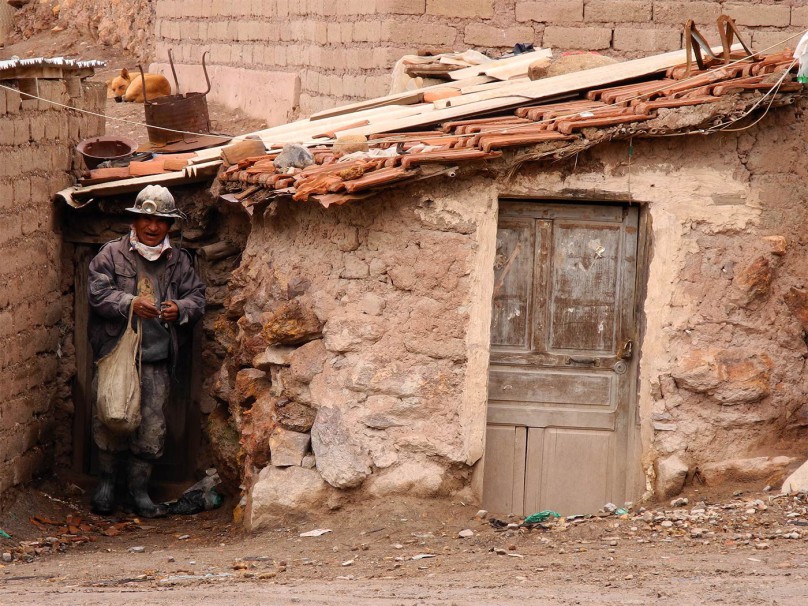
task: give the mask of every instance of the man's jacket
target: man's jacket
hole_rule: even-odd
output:
[[[129,234],[104,245],[89,265],[89,297],[90,313],[88,333],[96,360],[110,352],[124,332],[131,304],[137,293],[137,252],[130,250]],[[165,253],[166,265],[159,291],[167,293],[165,300],[175,301],[179,310],[178,320],[168,324],[171,337],[171,365],[175,364],[181,340],[185,340],[189,335],[189,329],[205,312],[205,287],[193,268],[189,254],[181,249],[171,248]]]

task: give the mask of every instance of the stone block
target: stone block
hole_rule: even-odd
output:
[[[760,457],[741,459],[734,459],[700,465],[699,468],[706,483],[710,486],[717,486],[724,483],[747,482],[763,482],[776,485],[782,481],[788,467],[797,462],[796,458],[785,456],[767,457]]]
[[[531,21],[544,23],[561,24],[566,23],[579,22],[583,20],[584,12],[584,5],[583,0],[557,0],[553,2],[517,2],[515,9],[515,17],[517,21],[522,22]]]
[[[318,410],[311,432],[312,449],[316,458],[317,468],[325,481],[337,488],[352,488],[360,485],[371,472],[371,460],[367,452],[356,443],[354,436],[355,430],[349,426],[340,409],[323,407]]]
[[[661,52],[681,49],[681,31],[672,29],[639,29],[628,27],[616,27],[614,31],[613,46],[615,50],[624,51]]]
[[[242,405],[247,405],[254,402],[265,392],[269,389],[270,385],[269,379],[266,373],[257,369],[251,368],[247,368],[239,371],[236,375],[235,381],[234,396],[237,402]]]
[[[406,495],[418,497],[434,497],[440,493],[445,471],[441,466],[429,461],[409,461],[389,468],[381,473],[375,474],[368,482],[368,492],[375,497],[385,497],[395,495]]]
[[[327,354],[323,339],[318,339],[301,346],[297,348],[290,354],[289,359],[290,371],[289,376],[291,380],[301,384],[309,384],[315,376],[322,372],[326,361]]]
[[[262,470],[257,481],[250,490],[245,511],[244,522],[248,530],[254,531],[263,527],[275,527],[279,517],[292,513],[309,514],[318,509],[326,507],[330,494],[329,487],[317,471],[297,466],[282,468],[270,466]]]
[[[375,0],[377,14],[424,14],[426,10],[426,0]]]
[[[256,355],[253,359],[252,366],[257,369],[264,371],[268,371],[274,366],[288,366],[290,363],[290,355],[295,349],[294,347],[282,346],[270,346],[263,352]]]
[[[795,493],[808,492],[808,460],[786,478],[782,485],[781,490],[781,494],[791,494]]]
[[[700,26],[708,25],[714,26],[715,21],[722,12],[721,3],[712,1],[701,1],[655,0],[653,7],[654,22],[664,24],[674,24],[682,27],[687,19],[692,19]]]
[[[311,439],[310,434],[280,428],[276,428],[270,436],[269,440],[271,464],[276,467],[300,466],[304,457],[308,452]]]
[[[287,429],[297,432],[309,432],[313,425],[317,411],[306,405],[286,398],[281,398],[276,403],[275,413],[278,424]]]
[[[688,472],[688,467],[676,454],[663,459],[658,460],[656,464],[656,495],[662,498],[669,498],[678,494],[682,491]]]
[[[297,298],[283,303],[273,310],[264,314],[262,336],[269,345],[279,344],[288,345],[302,343],[319,337],[322,329],[321,323],[312,310],[300,303]]]
[[[588,23],[602,23],[606,22],[621,23],[649,22],[652,18],[652,3],[639,0],[588,0],[584,12],[584,20]]]
[[[494,14],[494,4],[493,0],[426,0],[426,14],[438,15],[453,18],[469,18],[473,19],[486,18],[491,18]]]
[[[514,26],[506,28],[476,23],[472,23],[466,26],[464,34],[464,42],[469,45],[480,47],[494,48],[511,47],[520,42],[527,43],[533,43],[535,38],[535,34],[532,27],[528,26]]]
[[[549,26],[545,29],[542,46],[556,48],[560,50],[601,50],[610,48],[612,36],[612,30],[607,28],[595,28],[591,27],[579,28]]]
[[[723,12],[731,17],[735,20],[737,25],[757,27],[761,26],[778,27],[784,27],[789,25],[791,20],[791,8],[788,6],[781,6],[769,4],[753,4],[747,2],[743,3],[724,3],[722,7]]]
[[[735,275],[732,282],[733,290],[732,300],[738,304],[745,307],[757,301],[765,301],[770,293],[774,272],[768,258],[760,257]]]
[[[732,349],[712,349],[692,350],[679,363],[678,367],[672,374],[678,386],[692,392],[704,394],[725,405],[759,402],[771,393],[771,372],[774,364],[769,356],[756,350],[734,348]]]

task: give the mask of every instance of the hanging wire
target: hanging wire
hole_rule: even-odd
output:
[[[145,123],[111,116],[106,114],[69,106],[58,102],[47,99],[0,84],[0,88],[16,92],[28,98],[35,99],[74,111],[136,126],[152,126]],[[749,54],[725,64],[711,68],[697,75],[681,79],[679,82],[684,83],[701,76],[705,73],[710,73],[736,65],[784,44],[807,33],[807,29],[786,38],[759,51]],[[660,84],[660,88],[630,97],[621,101],[603,105],[602,109],[620,106],[627,102],[644,98],[652,94],[663,91],[666,85]],[[164,131],[180,134],[214,138],[242,136],[238,135],[202,133],[159,127]],[[579,116],[581,111],[536,121],[531,123],[537,125]],[[463,134],[449,134],[428,137],[433,140],[475,137],[480,133],[465,133]],[[499,128],[486,131],[486,134],[505,134],[525,126],[525,124]],[[400,136],[393,137],[373,139],[373,144],[386,143],[397,143],[401,141]],[[687,133],[682,133],[655,135],[649,136],[677,136],[681,134],[704,133],[713,132],[712,129]],[[777,89],[796,62],[796,60],[783,74],[780,82],[776,85]],[[750,112],[760,105],[756,104]],[[764,95],[764,100],[771,90]]]

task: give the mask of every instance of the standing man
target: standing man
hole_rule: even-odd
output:
[[[126,469],[128,495],[138,515],[149,518],[165,516],[168,508],[152,501],[147,491],[153,463],[162,456],[166,432],[165,409],[169,398],[170,382],[180,345],[189,338],[191,326],[205,313],[205,287],[193,268],[189,254],[185,250],[172,248],[168,235],[174,220],[182,217],[169,190],[159,185],[149,185],[138,194],[134,207],[125,209],[135,216],[129,233],[104,245],[89,265],[89,336],[96,362],[112,350],[125,330],[130,308],[141,321],[141,424],[132,434],[119,434],[102,424],[94,410],[93,421],[93,437],[99,449],[100,480],[92,496],[92,510],[100,514],[111,514],[116,508],[116,485],[119,473]]]

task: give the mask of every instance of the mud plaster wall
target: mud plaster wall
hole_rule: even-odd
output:
[[[55,231],[54,212],[51,201],[55,192],[72,184],[71,173],[81,164],[73,149],[80,139],[103,133],[104,121],[34,100],[21,100],[19,92],[0,89],[0,284],[0,383],[3,397],[0,403],[0,493],[48,469],[54,457],[70,447],[71,409],[69,382],[74,372],[72,325],[72,253]],[[103,86],[86,85],[68,89],[63,80],[39,80],[39,94],[46,99],[98,112],[106,101]],[[2,81],[3,86],[16,86],[16,81]],[[77,90],[77,96],[71,96],[68,90]]]
[[[229,354],[218,379],[216,394],[241,435],[246,487],[252,487],[246,522],[255,529],[271,514],[335,503],[359,490],[378,496],[400,493],[428,495],[460,490],[467,484],[470,466],[482,456],[486,391],[486,369],[493,271],[479,271],[492,264],[495,235],[495,197],[491,181],[462,181],[451,187],[411,188],[382,195],[370,203],[325,210],[314,205],[279,204],[271,216],[256,217],[241,264],[230,283],[231,292],[215,334]]]
[[[642,436],[642,461],[649,487],[662,497],[678,493],[686,481],[700,481],[716,487],[723,482],[756,480],[758,488],[781,481],[783,469],[808,456],[808,406],[805,368],[808,291],[804,290],[808,276],[805,230],[806,206],[805,128],[800,108],[773,112],[756,127],[736,133],[636,141],[629,171],[627,143],[601,146],[562,168],[528,169],[508,188],[508,193],[530,195],[539,192],[582,193],[596,199],[614,195],[629,200],[629,173],[631,198],[647,207],[651,223],[651,257],[644,310],[645,331],[640,362],[639,398]]]
[[[756,50],[767,48],[808,26],[808,9],[802,0],[690,1],[670,0],[557,0],[535,1],[497,0],[362,0],[324,1],[254,0],[246,3],[220,0],[154,0],[155,70],[167,71],[168,49],[173,47],[181,81],[200,82],[199,64],[204,51],[209,49],[214,75],[213,99],[241,109],[274,125],[289,119],[353,101],[385,95],[390,89],[390,72],[399,57],[422,49],[457,50],[472,48],[498,57],[520,41],[561,51],[574,50],[595,51],[626,59],[681,48],[683,22],[692,17],[710,40],[718,43],[714,20],[722,11],[733,16]]]

